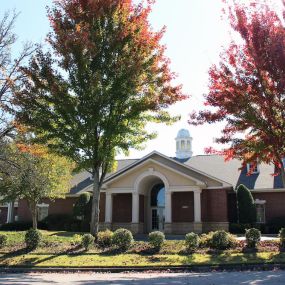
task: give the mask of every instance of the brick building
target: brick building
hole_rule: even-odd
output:
[[[117,170],[107,175],[104,183],[100,201],[100,227],[115,229],[119,227],[129,228],[135,233],[147,233],[153,230],[160,230],[166,233],[181,234],[192,231],[199,233],[219,229],[228,229],[229,223],[235,221],[236,211],[236,201],[234,189],[240,184],[245,184],[251,191],[257,205],[258,222],[265,223],[276,217],[285,217],[285,190],[282,186],[281,177],[272,175],[275,169],[273,165],[260,164],[251,176],[247,176],[248,168],[240,170],[241,162],[237,160],[225,162],[222,156],[214,155],[204,155],[192,156],[192,138],[187,130],[182,129],[178,133],[176,140],[176,158],[170,158],[155,151],[140,159],[118,160]],[[65,199],[58,199],[54,202],[46,200],[39,205],[39,220],[50,214],[71,214],[74,203],[80,194],[87,191],[92,192],[92,178],[88,172],[83,172],[74,176],[71,188]],[[15,206],[16,219],[26,221],[32,219],[25,201],[19,201]],[[1,208],[0,219],[2,223],[10,220],[12,211],[9,204]]]

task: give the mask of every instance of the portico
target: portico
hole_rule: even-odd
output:
[[[147,233],[155,230],[159,230],[169,234],[174,233],[180,234],[192,231],[199,233],[203,232],[202,213],[202,192],[206,191],[208,178],[203,181],[198,178],[203,178],[201,174],[194,173],[191,169],[187,169],[183,166],[176,162],[171,160],[165,161],[165,158],[156,153],[140,163],[126,170],[115,177],[110,177],[104,186],[105,196],[105,226],[114,229],[121,227],[129,228],[135,233]],[[170,163],[176,165],[177,169],[170,167]]]

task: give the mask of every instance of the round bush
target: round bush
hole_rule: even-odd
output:
[[[149,241],[149,242],[152,246],[153,247],[158,250],[160,250],[165,240],[165,236],[164,233],[163,233],[159,231],[156,231],[149,233],[148,237]]]
[[[107,248],[111,246],[112,244],[113,232],[107,229],[108,230],[98,232],[97,239],[97,244],[102,248]]]
[[[245,238],[246,236],[247,247],[252,248],[256,248],[258,243],[260,242],[261,238],[261,233],[258,229],[252,228],[251,229],[247,229],[246,231]]]
[[[7,238],[8,240],[7,235],[4,234],[0,234],[0,248],[1,248],[7,245]]]
[[[89,250],[90,248],[94,243],[95,239],[93,235],[89,234],[85,234],[82,236],[82,240],[81,242],[82,246],[86,249],[84,250]]]
[[[223,250],[229,248],[230,244],[230,238],[228,233],[223,230],[218,231],[214,232],[212,238],[211,243],[211,247],[215,249]]]
[[[285,248],[285,228],[281,228],[279,232],[280,243],[280,247],[283,248]]]
[[[42,235],[40,231],[36,229],[32,229],[32,228],[28,230],[25,235],[25,240],[26,246],[28,250],[32,250],[36,249],[39,245],[42,239]]]
[[[114,232],[113,237],[113,244],[121,250],[125,250],[124,251],[130,248],[133,242],[133,236],[131,232],[129,230],[125,229],[118,229]]]
[[[192,251],[198,248],[200,243],[200,241],[199,236],[195,233],[191,232],[191,233],[186,234],[185,238],[185,242],[186,246],[189,251]]]
[[[211,247],[211,243],[214,232],[210,231],[212,232],[202,234],[199,239],[200,239],[199,247],[204,248]]]

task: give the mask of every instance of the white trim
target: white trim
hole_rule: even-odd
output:
[[[44,208],[45,207],[49,207],[49,204],[41,203],[42,204],[37,204],[37,207]]]
[[[256,171],[254,171],[250,174],[259,174],[260,173],[260,169],[259,164],[257,161],[256,167]],[[251,172],[250,171],[250,163],[247,163],[247,173]]]
[[[170,186],[169,189],[170,192],[190,192],[201,191],[201,187],[195,186]]]
[[[165,188],[165,192],[168,192],[170,187],[169,188],[169,183],[166,177],[161,173],[157,171],[153,170],[153,168],[150,168],[146,171],[145,171],[138,176],[135,181],[134,186],[134,192],[139,193],[139,187],[142,180],[147,177],[151,176],[155,176],[159,178],[163,181]]]
[[[106,195],[108,193],[116,194],[117,193],[132,193],[134,192],[134,188],[109,188],[105,191]]]
[[[262,192],[269,193],[276,193],[285,192],[285,188],[274,188],[276,189],[268,188],[262,188],[264,189],[260,188],[262,189],[251,189],[249,190],[253,193],[264,193]]]
[[[105,206],[105,223],[111,223],[112,221],[112,211],[113,203],[112,194],[110,193],[106,193]]]
[[[266,202],[266,200],[255,199],[255,201],[254,201],[256,205],[264,205]]]

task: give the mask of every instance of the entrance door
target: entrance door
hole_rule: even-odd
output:
[[[165,189],[163,184],[158,184],[152,187],[151,194],[150,204],[151,216],[150,214],[151,222],[150,220],[151,230],[154,231],[155,230],[164,231],[165,215]]]
[[[162,207],[156,207],[151,209],[152,213],[151,218],[151,229],[154,230],[164,231],[165,215],[165,209]]]

